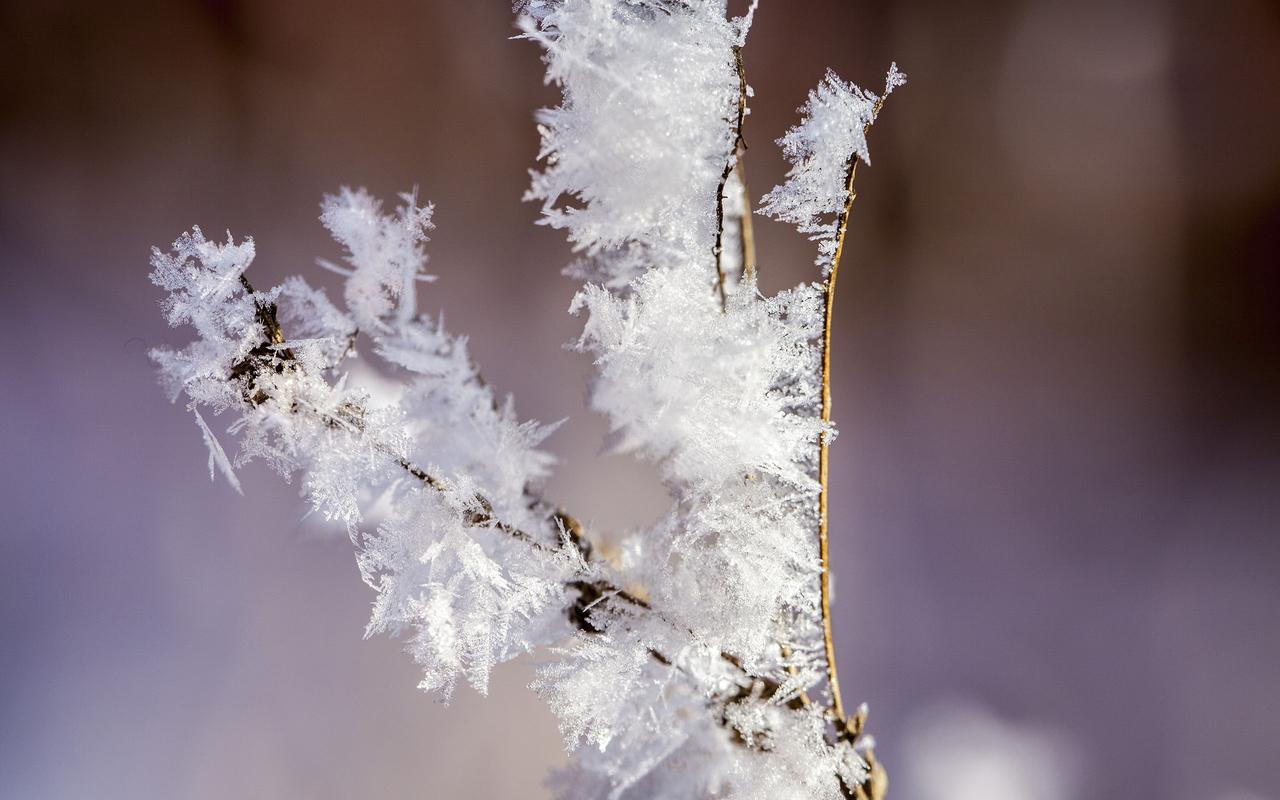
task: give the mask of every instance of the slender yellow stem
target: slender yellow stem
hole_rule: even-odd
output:
[[[831,711],[838,726],[844,722],[845,716],[839,684],[831,620],[830,601],[829,516],[828,507],[829,485],[829,435],[825,431],[820,435],[819,450],[819,480],[820,484],[818,529],[821,566],[821,609],[829,688],[832,702]],[[845,189],[845,202],[837,221],[836,245],[824,287],[824,310],[821,357],[821,420],[829,424],[831,416],[831,393],[830,388],[831,366],[832,318],[838,269],[848,225],[848,221],[855,194],[853,187],[857,162],[857,156],[851,154]]]

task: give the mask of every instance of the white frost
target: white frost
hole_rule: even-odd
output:
[[[827,702],[816,538],[818,441],[835,430],[820,420],[819,342],[823,324],[823,289],[811,283],[765,298],[738,255],[746,204],[736,168],[724,186],[724,296],[716,282],[717,191],[736,158],[740,86],[736,63],[757,4],[742,18],[727,18],[724,0],[525,0],[519,34],[543,47],[548,79],[562,90],[563,102],[538,114],[542,147],[527,198],[542,202],[543,223],[565,231],[579,258],[567,271],[585,281],[570,308],[585,321],[575,347],[596,361],[590,405],[608,419],[614,448],[657,464],[672,504],[654,525],[625,537],[611,558],[592,553],[591,537],[539,494],[555,460],[540,447],[557,426],[527,421],[477,372],[464,338],[418,310],[433,208],[407,193],[390,212],[362,188],[324,198],[320,219],[343,250],[340,262],[319,261],[344,279],[341,306],[299,277],[256,291],[244,276],[254,257],[253,241],[210,243],[198,228],[152,256],[152,280],[169,294],[162,307],[170,323],[193,328],[192,343],[151,353],[173,398],[185,395],[209,450],[209,463],[239,490],[235,467],[257,458],[299,481],[314,510],[347,524],[363,579],[377,593],[366,634],[396,634],[422,669],[421,687],[448,696],[462,680],[483,693],[494,666],[539,647],[547,657],[533,684],[557,714],[575,762],[553,780],[561,796],[577,798],[782,798],[839,800],[867,775],[868,765],[822,714]],[[765,196],[764,211],[818,240],[823,269],[829,266],[852,160],[869,161],[864,134],[883,99],[828,75],[801,108],[803,120],[779,141],[792,166],[785,183]],[[390,393],[354,385],[346,364],[364,341],[402,388]],[[201,410],[230,414],[238,451],[230,458],[206,423]],[[895,65],[884,94],[904,82]]]
[[[794,225],[819,245],[818,263],[826,275],[835,252],[839,214],[846,204],[850,174],[856,159],[871,164],[865,131],[873,123],[884,100],[893,90],[907,81],[894,62],[887,75],[884,93],[880,96],[840,79],[834,72],[829,71],[799,110],[802,120],[777,141],[792,165],[785,182],[764,195],[759,213]]]

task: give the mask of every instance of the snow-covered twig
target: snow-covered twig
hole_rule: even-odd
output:
[[[191,325],[197,337],[183,349],[153,352],[172,397],[185,396],[216,467],[236,486],[236,467],[261,458],[287,477],[298,476],[314,509],[347,524],[364,580],[378,593],[366,632],[400,635],[423,670],[422,688],[448,695],[461,679],[483,693],[494,666],[536,648],[550,655],[532,685],[554,707],[575,760],[556,782],[565,797],[880,798],[885,780],[864,730],[865,706],[846,719],[831,644],[827,510],[832,306],[857,160],[868,160],[865,134],[883,99],[829,75],[810,96],[800,124],[779,141],[792,164],[786,183],[764,196],[762,210],[818,240],[823,279],[765,298],[758,292],[742,161],[748,97],[740,54],[752,17],[726,18],[723,0],[525,0],[521,34],[543,47],[548,79],[561,88],[563,103],[540,113],[541,163],[527,194],[583,255],[571,273],[589,277],[570,307],[585,320],[576,348],[596,360],[590,405],[609,420],[616,449],[655,463],[671,495],[671,507],[654,526],[625,538],[615,556],[603,558],[575,518],[540,495],[554,460],[538,446],[557,427],[519,421],[510,398],[500,399],[469,358],[465,341],[418,310],[433,208],[409,192],[391,212],[365,191],[344,189],[323,202],[321,220],[345,251],[344,264],[320,263],[344,279],[342,308],[299,278],[256,291],[245,274],[254,257],[253,241],[212,243],[196,228],[153,256],[152,280],[169,292],[164,311],[172,325]],[[401,393],[389,401],[351,384],[344,365],[363,341],[404,381]],[[229,457],[208,421],[224,413],[240,448]],[[894,66],[884,94],[902,82]]]

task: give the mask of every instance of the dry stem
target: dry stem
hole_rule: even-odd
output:
[[[828,504],[829,486],[829,433],[825,431],[820,435],[819,452],[819,480],[820,484],[818,529],[821,566],[821,606],[825,653],[828,671],[828,681],[834,719],[839,727],[846,719],[839,685],[831,620],[830,601],[829,518]],[[853,187],[858,157],[851,154],[845,188],[845,201],[837,222],[836,246],[824,287],[824,308],[821,361],[821,421],[829,424],[831,417],[831,395],[830,386],[831,364],[832,318],[838,269],[848,225],[848,221],[855,194]]]
[[[716,286],[722,308],[727,308],[727,293],[725,283],[726,278],[722,264],[724,224],[724,193],[727,182],[735,166],[741,164],[741,152],[745,147],[742,131],[746,112],[747,86],[740,47],[733,47],[736,71],[739,81],[739,92],[736,119],[734,123],[734,139],[731,153],[725,164],[716,192],[716,236],[713,250],[716,274]],[[743,226],[745,239],[749,219]],[[749,217],[749,203],[744,218]],[[744,249],[744,270],[747,268]]]
[[[840,734],[854,740],[861,733],[862,723],[858,718],[846,718],[839,686],[830,610],[829,505],[829,434],[824,430],[819,439],[819,543],[821,566],[821,609],[829,689],[832,701],[831,714]],[[829,425],[831,416],[831,393],[830,388],[831,366],[832,321],[836,282],[852,205],[855,198],[854,183],[858,158],[856,152],[849,155],[844,202],[836,223],[836,244],[824,285],[824,307],[821,360],[821,421]],[[873,768],[871,784],[879,783],[879,788],[871,786],[872,797],[882,796],[887,782],[883,775],[883,769],[875,763],[873,754],[868,751],[868,760]],[[870,117],[874,122],[883,104],[883,96],[875,104]],[[870,127],[870,122],[863,127],[864,138]]]

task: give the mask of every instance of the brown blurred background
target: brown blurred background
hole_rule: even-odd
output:
[[[749,182],[757,196],[780,179],[784,165],[772,144],[825,67],[874,89],[894,58],[911,77],[872,132],[873,167],[860,172],[852,244],[837,303],[835,497],[838,643],[846,694],[867,701],[897,797],[999,800],[1095,797],[1218,800],[1280,796],[1280,113],[1280,10],[1262,2],[893,3],[764,0],[744,58],[756,95],[747,125]],[[185,338],[164,328],[146,275],[148,250],[193,225],[257,237],[262,284],[299,271],[324,284],[312,258],[335,253],[315,219],[321,193],[352,183],[386,196],[417,184],[439,206],[424,308],[443,308],[495,385],[514,393],[525,417],[571,420],[549,443],[564,461],[549,491],[605,532],[643,524],[663,510],[663,493],[647,468],[599,452],[603,424],[583,409],[586,359],[561,350],[580,324],[564,313],[575,285],[558,275],[568,248],[520,198],[536,148],[532,111],[552,101],[534,46],[516,41],[507,4],[437,0],[82,2],[0,3],[0,364],[0,470],[0,796],[16,798],[543,797],[542,774],[565,758],[551,716],[526,689],[532,661],[502,668],[487,700],[463,689],[448,708],[415,691],[415,668],[391,640],[359,640],[369,600],[344,539],[305,519],[295,491],[258,466],[245,471],[246,499],[207,481],[198,430],[155,386],[145,350]],[[812,277],[810,246],[784,227],[759,221],[761,269],[768,292]]]

